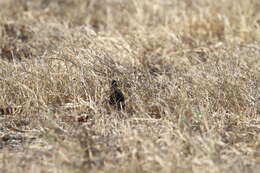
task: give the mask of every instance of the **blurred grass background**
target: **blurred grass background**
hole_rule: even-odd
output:
[[[0,103],[1,107],[12,106],[22,106],[22,110],[12,115],[1,115],[0,120],[0,172],[87,172],[174,172],[244,172],[257,173],[260,168],[260,107],[259,103],[260,59],[260,3],[256,0],[221,0],[217,1],[205,0],[145,0],[141,1],[135,0],[36,0],[6,0],[0,2]],[[111,79],[117,79],[126,97],[126,111],[120,113],[106,105]],[[83,117],[87,117],[87,122],[77,122]]]

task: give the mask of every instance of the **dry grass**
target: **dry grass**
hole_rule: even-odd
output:
[[[63,0],[20,0],[0,1],[0,105],[4,107],[9,105],[22,106],[22,110],[12,115],[0,115],[0,172],[66,172],[133,172],[172,172],[183,173],[187,172],[208,173],[257,173],[260,169],[260,44],[260,4],[258,0],[195,0],[172,1],[168,0]],[[109,92],[109,86],[112,79],[118,80],[126,98],[126,111],[119,112],[109,107],[106,103]],[[88,117],[86,122],[82,121],[82,117]]]

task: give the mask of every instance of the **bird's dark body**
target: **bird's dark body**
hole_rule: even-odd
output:
[[[119,89],[116,81],[114,79],[111,84],[111,90],[112,92],[109,99],[109,104],[112,105],[117,106],[115,107],[119,110],[125,109],[125,99],[124,95],[120,89]]]

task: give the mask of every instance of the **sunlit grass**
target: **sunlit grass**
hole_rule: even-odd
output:
[[[0,1],[0,108],[9,106],[23,108],[13,115],[0,115],[0,172],[87,172],[174,172],[240,172],[257,173],[260,169],[260,113],[259,107],[260,25],[260,3],[256,0],[221,1],[199,0],[195,1],[124,0],[68,0],[38,1],[24,0],[17,2],[13,0]],[[110,84],[112,79],[119,81],[119,86],[126,98],[126,111],[116,111],[107,104],[110,93]]]

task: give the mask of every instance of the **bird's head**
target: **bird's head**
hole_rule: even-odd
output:
[[[118,86],[117,81],[116,80],[112,80],[111,84],[111,88],[117,88]]]

